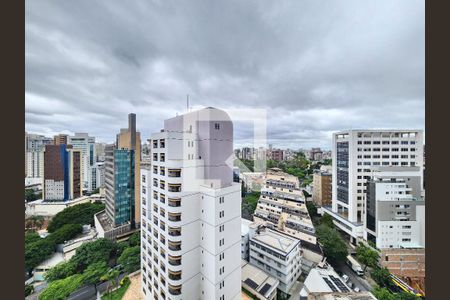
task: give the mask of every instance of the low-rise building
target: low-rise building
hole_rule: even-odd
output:
[[[243,182],[244,184],[244,188],[247,192],[256,191],[260,191],[265,182],[265,177],[264,173],[260,172],[243,172],[241,173],[240,174],[240,178]]]
[[[279,284],[279,280],[267,274],[267,273],[244,260],[242,262],[241,279],[242,277],[242,287],[245,291],[253,296],[253,299],[268,300],[276,300],[277,293],[277,289]]]
[[[382,249],[380,256],[380,263],[382,267],[388,268],[391,273],[407,281],[412,287],[417,288],[417,284],[421,290],[425,290],[425,276],[426,272],[425,259],[425,248],[419,248],[417,249]]]
[[[297,279],[302,274],[301,267],[302,261],[300,241],[287,235],[254,223],[249,226],[250,252],[250,258],[249,262],[253,265],[265,271],[265,272],[279,280],[279,290],[287,294]]]
[[[306,279],[303,287],[300,292],[299,297],[300,300],[310,300],[315,299],[332,300],[336,299],[343,300],[373,300],[377,299],[369,292],[353,292],[351,288],[342,280],[332,267],[325,263],[311,270]]]

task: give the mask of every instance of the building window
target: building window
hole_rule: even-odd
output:
[[[215,130],[220,130],[220,124],[218,123],[213,124],[215,125]]]

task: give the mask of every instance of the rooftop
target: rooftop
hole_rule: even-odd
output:
[[[325,265],[324,268],[317,267],[311,270],[308,275],[304,283],[304,287],[301,293],[307,292],[308,294],[315,293],[331,293],[333,292],[348,293],[353,291],[341,280],[339,276],[334,270],[331,266]]]
[[[254,235],[251,239],[258,242],[266,245],[272,248],[280,251],[284,253],[288,253],[300,243],[300,241],[296,239],[290,237],[286,235],[272,230],[267,228],[263,228],[265,229],[259,230],[259,234]]]
[[[247,285],[254,290],[262,295],[266,297],[267,295],[271,294],[273,290],[277,288],[279,281],[275,278],[270,276],[262,270],[250,264],[246,261],[242,259],[241,268],[242,266],[241,275],[242,283]]]

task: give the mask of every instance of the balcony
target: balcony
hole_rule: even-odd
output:
[[[181,205],[181,199],[179,198],[177,199],[169,199],[168,204],[171,207],[180,207]]]
[[[169,241],[168,246],[169,249],[173,251],[180,251],[181,249],[181,242],[175,242]]]
[[[169,264],[173,266],[177,266],[181,265],[181,256],[175,256],[177,257],[171,256],[168,257]]]
[[[181,285],[175,286],[173,286],[169,284],[169,288],[168,289],[170,294],[173,295],[180,295],[181,293]]]
[[[169,169],[168,172],[168,177],[177,177],[177,178],[181,177],[181,169]]]
[[[181,213],[170,213],[169,211],[168,216],[168,220],[170,221],[177,222],[181,221]]]
[[[181,271],[174,272],[174,271],[169,270],[168,273],[168,277],[172,280],[181,280]]]
[[[181,192],[181,184],[170,184],[169,182],[168,188],[169,192]]]
[[[160,201],[161,203],[165,203],[165,195],[161,194],[160,197]]]
[[[181,228],[179,228],[169,227],[168,235],[169,234],[171,236],[180,236],[181,234]]]

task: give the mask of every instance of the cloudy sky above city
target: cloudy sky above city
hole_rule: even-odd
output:
[[[194,108],[208,106],[243,112],[250,117],[248,122],[235,122],[236,147],[251,142],[253,129],[251,109],[266,109],[268,142],[283,148],[331,147],[331,135],[333,131],[355,128],[405,128],[424,129],[425,85],[424,1],[405,0],[401,1],[305,1],[34,1],[26,1],[26,82],[25,97],[26,131],[51,136],[58,133],[88,132],[102,142],[113,142],[116,133],[127,124],[127,113],[137,113],[137,125],[144,140],[163,127],[163,120],[186,111],[186,94]]]

